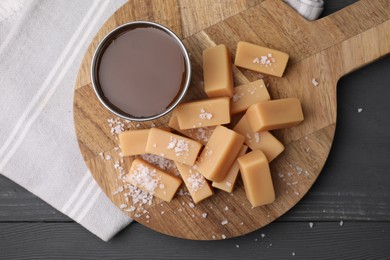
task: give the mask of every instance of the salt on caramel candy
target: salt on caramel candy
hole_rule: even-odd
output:
[[[183,103],[178,106],[175,111],[179,125],[181,130],[196,128],[202,127],[213,126],[230,123],[230,101],[229,97],[223,97],[221,98],[216,98]]]
[[[181,130],[177,118],[176,113],[174,112],[171,117],[168,124],[169,127],[186,136],[203,144],[204,145],[207,143],[215,128],[215,126],[204,127],[189,129]]]
[[[283,77],[282,76],[288,63],[289,55],[283,52],[271,49],[250,43],[242,41],[238,43],[235,59],[235,65],[243,68],[262,73],[279,77]]]
[[[156,128],[152,128],[149,133],[146,145],[145,152],[153,154],[158,155],[171,160],[182,163],[192,166],[194,164],[202,146],[202,144],[198,142],[188,138],[184,137]]]
[[[198,203],[214,194],[208,182],[204,177],[203,175],[198,172],[195,168],[196,165],[192,166],[190,166],[175,162],[176,166],[194,202],[194,203]]]
[[[129,173],[126,177],[126,181],[142,190],[146,191],[159,198],[165,201],[170,202],[183,181],[179,178],[175,177],[163,171],[141,159],[138,158],[133,161]]]
[[[230,105],[230,110],[232,115],[245,111],[252,105],[260,102],[269,100],[271,99],[267,89],[262,79],[256,81],[235,87],[233,90],[234,93]]]

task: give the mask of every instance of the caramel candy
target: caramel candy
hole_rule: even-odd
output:
[[[251,127],[254,132],[286,128],[294,126],[298,124],[304,120],[303,114],[300,101],[296,98],[284,98],[286,99],[281,99],[261,102],[252,106],[248,108],[247,113],[246,111],[247,118]]]
[[[196,141],[156,128],[150,129],[145,151],[152,154],[158,155],[171,160],[189,165],[193,165],[202,146],[202,144]]]
[[[262,79],[256,81],[233,88],[234,93],[230,105],[230,110],[232,115],[237,114],[246,110],[252,105],[258,103],[262,101],[266,101],[271,99],[267,89]]]
[[[208,142],[202,152],[197,163],[198,166],[197,169],[206,179],[213,181],[219,182],[223,180],[237,156],[242,147],[244,141],[244,137],[229,129],[225,127],[221,126],[217,126],[214,131]]]
[[[239,164],[241,174],[245,189],[246,195],[253,207],[255,207],[272,203],[275,199],[275,194],[269,167],[267,159],[263,152],[259,150],[254,150],[249,153],[242,156],[237,159]]]
[[[164,172],[141,159],[138,158],[133,161],[129,173],[126,177],[126,181],[135,186],[165,201],[170,202],[183,181],[179,178],[175,177],[170,174]]]
[[[180,129],[182,130],[209,126],[213,126],[230,123],[230,101],[229,97],[224,97],[220,98],[210,99],[205,100],[190,102],[179,105],[176,109],[176,114]]]
[[[204,84],[204,88],[206,93],[208,97],[222,97],[226,96],[231,97],[233,96],[233,83],[232,64],[230,56],[229,51],[225,45],[221,44],[216,46],[209,48],[203,51],[203,64]]]
[[[279,77],[282,77],[288,61],[289,55],[285,53],[275,50],[249,43],[245,42],[239,42],[237,48],[235,59],[235,64],[236,66],[251,70],[262,73]]]
[[[245,144],[249,146],[253,150],[260,149],[266,156],[269,163],[275,158],[282,152],[284,151],[284,145],[268,131],[257,132],[253,132],[248,121],[246,115],[244,115],[234,128],[233,130],[245,137]]]
[[[236,159],[228,172],[226,176],[222,181],[218,182],[213,182],[212,185],[214,187],[225,191],[230,193],[233,191],[237,178],[239,170],[239,166],[237,161]],[[238,155],[238,157],[243,155],[247,152],[248,146],[244,145],[243,145]]]
[[[197,128],[191,129],[181,130],[177,119],[176,113],[173,113],[173,114],[170,119],[169,123],[169,127],[186,136],[194,140],[198,141],[204,145],[207,143],[215,128],[214,126]]]
[[[194,203],[198,203],[214,194],[208,182],[198,171],[194,169],[195,167],[194,166],[190,166],[179,163],[175,163],[178,170],[194,202]]]
[[[149,129],[144,129],[140,130],[136,130],[126,131],[119,134],[119,141],[121,149],[122,152],[124,156],[130,156],[134,155],[143,154],[145,153],[145,148],[147,140],[149,133]]]

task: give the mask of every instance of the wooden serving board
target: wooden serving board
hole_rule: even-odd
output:
[[[156,0],[150,1],[134,0],[125,4],[104,24],[90,45],[79,71],[74,94],[74,117],[76,132],[81,152],[90,171],[102,189],[113,202],[140,223],[157,231],[177,237],[202,240],[219,239],[239,236],[258,229],[273,221],[290,209],[305,195],[320,173],[329,153],[335,132],[336,116],[336,88],[338,80],[345,74],[374,61],[390,52],[390,0],[363,0],[336,13],[314,22],[307,21],[280,0],[218,0]],[[272,98],[298,97],[301,101],[306,120],[297,127],[272,132],[286,145],[286,150],[270,164],[276,193],[276,201],[268,206],[252,208],[246,198],[241,180],[239,180],[233,195],[215,189],[215,195],[194,207],[190,207],[191,199],[188,195],[178,196],[169,204],[155,199],[152,205],[145,207],[146,211],[138,215],[128,211],[132,201],[125,201],[124,191],[114,194],[123,184],[114,165],[117,160],[126,172],[131,162],[132,158],[125,158],[123,164],[116,148],[119,140],[110,131],[107,120],[115,117],[100,104],[92,89],[90,75],[90,65],[93,52],[102,38],[115,27],[132,20],[147,20],[160,23],[172,29],[182,39],[190,54],[193,71],[191,86],[186,100],[193,100],[205,98],[202,88],[202,50],[221,43],[227,45],[234,59],[237,42],[242,40],[290,53],[290,60],[283,78],[263,77]],[[234,68],[235,85],[246,84],[264,76],[238,68]],[[166,125],[171,114],[152,122],[138,123],[124,123],[125,129],[139,129]],[[314,87],[311,82],[313,78],[320,83]],[[112,160],[102,159],[101,152]],[[202,213],[207,213],[207,218],[202,217]],[[225,219],[228,223],[223,225]]]

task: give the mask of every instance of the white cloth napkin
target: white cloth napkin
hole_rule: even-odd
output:
[[[283,0],[299,13],[308,20],[314,20],[318,18],[323,10],[324,1],[322,0]]]
[[[83,56],[91,40],[108,17],[126,1],[124,0],[111,1],[107,0],[59,0],[55,1],[45,0],[19,0],[25,7],[16,15],[20,8],[7,8],[11,14],[4,12],[0,24],[0,173],[22,186],[77,222],[102,239],[106,241],[131,222],[130,218],[113,205],[100,189],[88,171],[81,157],[74,132],[72,107],[73,103],[73,90],[76,77]],[[0,10],[6,10],[5,5],[14,0],[0,0]]]
[[[0,38],[0,172],[73,219],[104,240],[108,240],[119,231],[130,223],[131,219],[112,204],[98,186],[88,171],[80,154],[74,131],[73,120],[73,90],[77,73],[84,54],[91,40],[108,17],[126,1],[94,0],[39,0],[28,3],[5,38]]]

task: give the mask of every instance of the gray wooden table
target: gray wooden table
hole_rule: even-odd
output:
[[[390,55],[379,61],[341,79],[338,85],[338,114],[336,134],[331,152],[322,173],[312,188],[299,204],[275,222],[262,229],[245,236],[229,240],[208,242],[184,240],[166,236],[148,229],[137,223],[132,224],[108,243],[103,242],[80,226],[16,184],[0,175],[0,259],[124,259],[303,259],[390,259]],[[353,0],[326,0],[324,16],[354,2]]]

